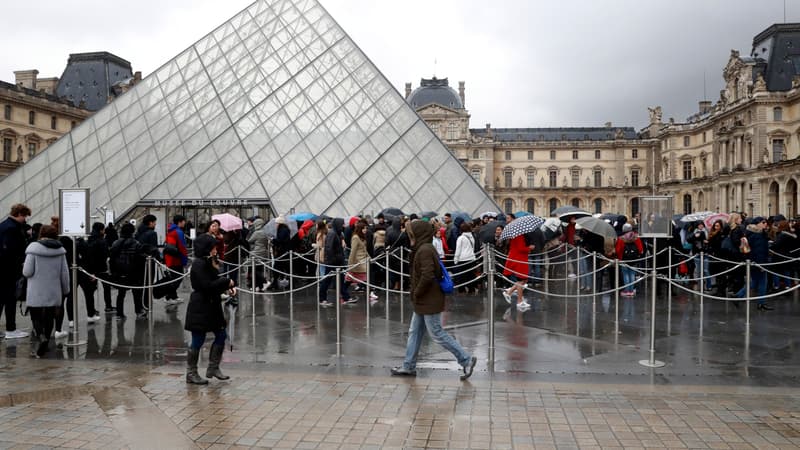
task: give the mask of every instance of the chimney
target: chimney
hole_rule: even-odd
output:
[[[712,109],[712,103],[713,102],[704,100],[705,101],[699,101],[699,112],[700,114],[704,114],[708,112]]]
[[[134,84],[136,84],[142,80],[142,75],[141,71],[136,71],[134,74],[133,80]]]
[[[412,90],[411,88],[412,84],[410,82],[406,82],[408,83],[405,83],[405,99],[409,99],[408,98],[410,95]]]
[[[489,137],[492,137],[491,123],[486,123],[485,127],[486,131],[486,135]]]
[[[605,122],[605,128],[611,128],[612,126],[612,122],[608,121],[610,122]]]
[[[463,81],[459,81],[459,94],[462,104],[463,107],[466,108],[465,99],[465,82]]]
[[[31,70],[16,71],[14,72],[16,81],[16,85],[22,87],[36,90],[36,83],[38,74],[38,70],[35,69]]]

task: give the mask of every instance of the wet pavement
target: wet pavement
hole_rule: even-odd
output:
[[[474,376],[466,383],[458,381],[458,367],[450,354],[427,340],[422,347],[416,379],[389,378],[387,369],[401,363],[411,311],[407,297],[391,296],[368,309],[362,292],[358,304],[341,307],[341,337],[337,355],[336,308],[317,308],[315,286],[294,294],[252,297],[243,293],[232,321],[230,345],[222,366],[234,379],[204,387],[186,386],[182,375],[189,335],[181,327],[186,303],[169,307],[156,300],[152,321],[128,319],[119,323],[108,316],[92,326],[80,321],[79,338],[87,343],[73,347],[65,339],[43,359],[32,358],[29,339],[0,340],[0,448],[229,448],[257,446],[275,448],[604,448],[621,447],[706,448],[800,448],[800,400],[796,330],[800,300],[794,293],[772,301],[776,311],[760,312],[751,304],[748,334],[746,308],[676,292],[669,299],[661,289],[656,306],[655,358],[667,365],[653,370],[637,363],[650,355],[650,290],[643,284],[633,299],[608,295],[577,295],[569,282],[550,285],[553,296],[527,294],[532,309],[522,313],[495,295],[495,363],[489,363],[489,302],[485,295],[458,295],[450,298],[442,322],[461,344],[479,358]],[[28,318],[22,318],[21,329],[30,329]]]

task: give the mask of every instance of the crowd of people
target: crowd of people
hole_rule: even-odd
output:
[[[184,326],[192,335],[187,366],[187,383],[207,384],[197,371],[197,361],[207,333],[214,333],[206,378],[228,379],[219,369],[226,337],[223,301],[235,304],[241,266],[248,254],[258,261],[244,270],[246,285],[255,292],[285,290],[287,277],[320,278],[318,303],[323,307],[355,304],[365,284],[389,291],[410,291],[415,310],[404,364],[392,370],[395,375],[414,375],[420,335],[425,330],[455,355],[469,377],[475,360],[442,330],[439,315],[443,310],[443,293],[433,289],[431,281],[442,277],[440,266],[427,265],[429,252],[450,271],[461,294],[477,294],[488,287],[481,276],[484,244],[495,253],[502,297],[522,312],[530,308],[525,289],[541,287],[548,265],[562,264],[564,277],[577,279],[579,291],[601,290],[607,281],[609,288],[619,288],[622,296],[635,297],[637,281],[652,249],[668,246],[676,264],[670,268],[661,255],[657,267],[678,282],[696,282],[717,297],[738,298],[746,297],[745,261],[752,261],[749,284],[761,310],[772,310],[763,297],[769,292],[796,286],[800,248],[795,221],[782,216],[749,218],[737,213],[711,223],[708,229],[703,221],[674,221],[672,239],[643,239],[638,236],[639,219],[620,216],[612,222],[617,235],[612,239],[581,228],[574,215],[547,219],[542,225],[505,239],[502,232],[515,216],[488,213],[477,219],[447,213],[441,216],[385,215],[369,216],[298,222],[295,228],[282,214],[269,223],[259,217],[247,218],[245,227],[225,231],[218,220],[212,220],[192,242],[187,240],[188,223],[181,214],[173,217],[163,242],[159,242],[154,215],[146,215],[137,226],[124,222],[117,233],[113,224],[93,223],[89,237],[59,236],[59,217],[52,217],[50,224],[26,224],[31,210],[17,203],[0,227],[0,287],[6,321],[5,339],[25,338],[29,334],[16,328],[16,303],[24,300],[33,323],[36,357],[48,353],[50,340],[69,335],[63,324],[65,315],[73,328],[72,282],[82,290],[89,324],[101,319],[93,297],[102,288],[105,314],[126,320],[125,296],[131,290],[136,319],[146,319],[152,305],[145,301],[145,285],[152,285],[153,297],[169,306],[182,302],[177,290],[189,265],[192,290]],[[618,287],[613,284],[614,259],[622,261]],[[329,300],[337,271],[340,297]],[[80,267],[75,281],[69,266],[74,262]],[[588,263],[591,253],[601,256],[591,268]],[[365,301],[379,302],[376,288]],[[163,265],[162,275],[157,277],[156,260]]]

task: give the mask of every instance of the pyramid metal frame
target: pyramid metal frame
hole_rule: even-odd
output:
[[[79,186],[92,188],[92,208],[105,207],[123,214],[142,202],[209,199],[268,199],[277,212],[288,212],[291,208],[338,216],[395,206],[407,211],[459,209],[474,213],[499,208],[391,84],[316,0],[258,0],[212,31],[0,182],[0,205],[24,202],[33,209],[34,217],[44,217],[57,211],[58,189]]]

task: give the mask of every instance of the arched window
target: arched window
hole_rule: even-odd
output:
[[[558,200],[554,198],[553,198],[549,200],[548,205],[549,206],[548,215],[554,210],[558,208]]]
[[[603,203],[602,199],[598,199],[600,198],[594,200],[594,213],[597,214],[602,213],[602,209]]]
[[[684,214],[689,214],[693,211],[692,204],[692,198],[691,194],[685,194],[683,197],[683,208]]]
[[[512,213],[513,211],[514,204],[512,199],[505,199],[503,203],[504,203],[504,212],[507,213]]]
[[[573,198],[571,201],[571,205],[577,208],[580,208],[580,200],[577,198]]]
[[[527,199],[526,202],[526,211],[533,214],[534,212],[535,214],[535,203],[534,199]]]

